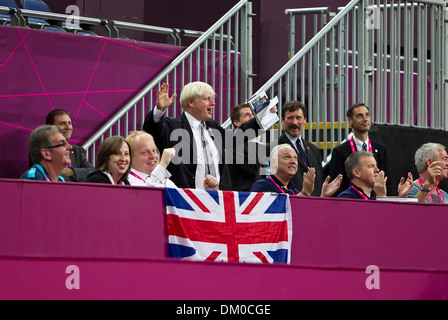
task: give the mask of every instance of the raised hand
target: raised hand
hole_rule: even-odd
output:
[[[330,181],[330,176],[327,176],[322,186],[321,197],[330,197],[339,189],[343,178],[342,174],[339,174],[332,182],[328,182]]]
[[[170,164],[171,160],[175,155],[176,152],[174,148],[165,148],[163,151],[160,162],[159,164],[165,168]]]
[[[384,171],[380,171],[376,178],[375,177],[374,188],[375,194],[378,196],[385,196],[387,195],[387,191],[386,184],[387,178]]]
[[[158,110],[162,112],[172,104],[177,95],[175,92],[170,98],[169,95],[169,84],[168,84],[163,83],[161,87],[157,94],[156,106]]]
[[[401,177],[401,178],[399,182],[397,192],[398,190],[398,195],[401,197],[407,197],[412,188],[413,184],[413,177],[411,172],[408,172],[408,173],[406,181],[404,177]]]
[[[303,181],[302,192],[309,196],[313,192],[314,188],[315,177],[316,177],[315,169],[316,168],[312,167],[306,172],[304,172],[303,177]]]
[[[217,179],[211,175],[207,175],[204,179],[204,189],[214,190],[218,190],[219,184]]]

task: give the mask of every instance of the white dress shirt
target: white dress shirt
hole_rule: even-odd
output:
[[[366,139],[366,141],[362,141],[355,137],[355,135],[352,135],[354,143],[355,143],[356,150],[358,151],[362,151],[362,147],[364,142],[366,143],[367,149],[368,152],[369,150],[369,138]]]
[[[304,145],[300,135],[298,138],[296,138],[292,136],[286,132],[285,133],[285,134],[289,140],[290,140],[292,144],[296,149],[296,151],[298,151],[297,148],[296,142],[299,138],[300,145],[302,146],[303,150],[307,150],[306,149]]]
[[[165,187],[176,188],[178,187],[170,180],[171,175],[162,165],[158,165],[151,174],[147,174],[136,170],[132,168],[128,178],[130,185],[135,186]]]

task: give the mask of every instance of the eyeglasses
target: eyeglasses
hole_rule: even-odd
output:
[[[57,145],[50,146],[44,147],[42,147],[48,149],[62,147],[67,147],[65,146],[69,143],[67,141],[65,142],[63,142]]]

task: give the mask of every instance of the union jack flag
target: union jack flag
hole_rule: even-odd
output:
[[[167,227],[169,240],[169,256],[191,260],[208,261],[224,261],[260,263],[290,263],[292,230],[291,213],[289,197],[285,194],[259,193],[189,189],[181,189],[165,188],[165,194]]]

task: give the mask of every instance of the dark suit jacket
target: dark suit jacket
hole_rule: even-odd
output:
[[[105,173],[104,173],[100,171],[93,171],[89,173],[85,180],[85,182],[90,183],[98,183],[111,184],[111,182]],[[130,184],[127,178],[126,180],[123,181],[125,185],[130,185]]]
[[[191,128],[186,116],[183,112],[180,117],[163,117],[158,123],[154,122],[153,115],[153,110],[146,117],[144,122],[143,129],[152,135],[159,150],[161,152],[166,148],[176,148],[176,155],[171,162],[167,169],[172,175],[171,180],[180,188],[195,188],[196,160],[196,146]],[[225,157],[226,141],[226,131],[212,119],[205,122],[208,129],[218,130],[220,137],[212,137],[219,152],[222,161],[219,165],[220,179],[219,190],[232,190],[232,185],[228,167]],[[252,129],[258,131],[259,127],[254,118],[240,126],[240,130]],[[233,130],[228,129],[231,134]]]
[[[228,151],[233,154],[233,162],[229,166],[230,175],[232,182],[233,190],[240,191],[249,192],[253,184],[257,181],[261,179],[260,172],[261,163],[258,158],[258,148],[261,144],[253,142],[245,142],[244,145],[236,146]],[[242,159],[244,163],[240,163]]]
[[[90,164],[86,158],[84,149],[80,146],[72,145],[73,148],[70,154],[71,164],[75,174],[73,177],[68,177],[64,175],[65,181],[75,181],[80,182],[84,181],[89,173],[94,170],[94,167]]]
[[[322,188],[323,178],[322,158],[320,150],[313,144],[307,140],[303,139],[305,146],[307,149],[307,155],[309,167],[314,167],[316,171],[316,176],[314,186],[313,196],[320,196]],[[286,143],[292,146],[297,153],[298,157],[298,169],[296,174],[290,181],[295,184],[296,188],[300,191],[303,185],[303,174],[308,171],[308,169],[299,154],[295,146],[291,142],[284,132],[278,140],[273,142],[268,148],[269,152],[277,145]]]
[[[345,190],[349,187],[350,183],[345,170],[345,161],[352,152],[350,141],[347,140],[333,149],[332,154],[331,160],[329,166],[329,174],[332,181],[338,174],[343,174],[343,180],[339,189],[333,196],[336,197],[340,193]],[[372,150],[375,158],[377,162],[377,167],[385,172],[387,177],[388,171],[387,161],[386,154],[386,148],[383,144],[370,140],[372,146]],[[387,185],[388,191],[391,186],[389,185],[390,181],[387,181]]]

